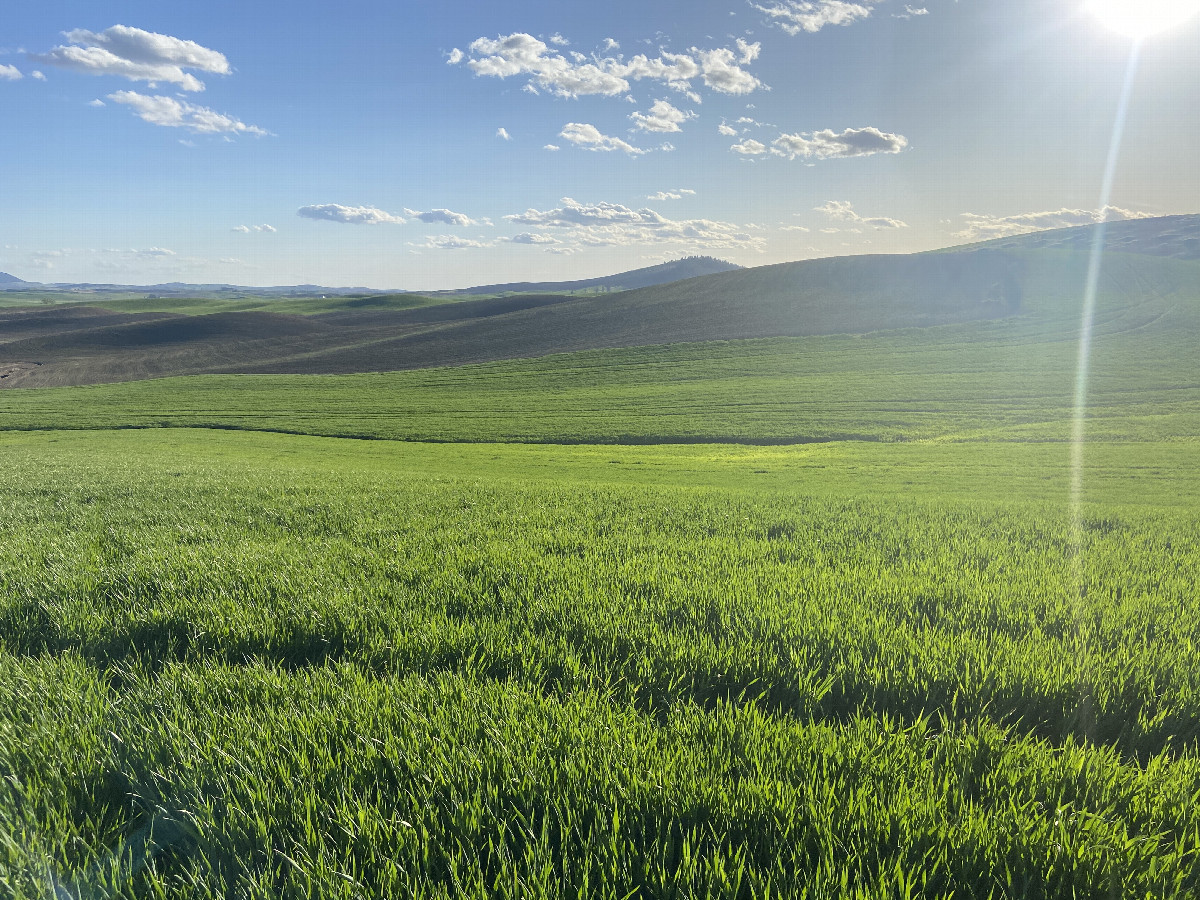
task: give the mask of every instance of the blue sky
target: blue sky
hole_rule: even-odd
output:
[[[1076,0],[878,0],[722,0],[718,2],[374,2],[59,2],[9,8],[0,24],[0,271],[44,282],[318,284],[419,290],[515,280],[591,277],[691,254],[715,255],[747,266],[841,254],[915,251],[1038,228],[1085,222],[1093,218],[1131,40],[1106,28]],[[1200,212],[1200,15],[1144,44],[1112,199],[1113,217]]]

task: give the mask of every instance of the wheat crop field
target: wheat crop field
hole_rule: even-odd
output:
[[[1087,457],[1085,501],[1076,520],[1067,509],[1068,453],[1064,444],[846,442],[783,447],[430,444],[181,428],[0,434],[6,526],[0,547],[0,892],[7,897],[1188,897],[1200,890],[1200,665],[1196,443],[1098,444]]]

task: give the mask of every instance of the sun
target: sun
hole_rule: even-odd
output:
[[[1200,0],[1087,0],[1085,7],[1107,27],[1135,39],[1141,39],[1178,25],[1200,12]]]

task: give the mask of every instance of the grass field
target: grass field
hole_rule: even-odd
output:
[[[197,376],[84,387],[0,392],[0,429],[203,426],[411,440],[609,442],[680,440],[798,441],[855,438],[866,440],[1063,440],[1068,437],[1074,385],[1075,329],[1057,326],[1045,335],[1041,321],[1015,319],[903,332],[722,342],[586,352],[465,367],[348,376]],[[1118,440],[1194,439],[1200,436],[1200,369],[1193,363],[1200,322],[1200,305],[1194,310],[1132,312],[1102,323],[1096,344],[1089,412],[1092,434]]]
[[[1107,269],[1096,320],[1079,505],[1072,503],[1072,431],[1081,272],[1054,255],[1029,258],[1031,285],[1015,315],[929,328],[605,349],[417,371],[334,375],[205,375],[0,394],[0,898],[679,898],[1200,898],[1200,305],[1193,261],[1125,259]],[[788,305],[787,266],[659,290],[659,318],[722,311],[724,283],[770,282],[779,311]],[[505,315],[471,326],[487,337]],[[858,269],[829,264],[832,280]]]
[[[40,432],[0,434],[0,503],[10,524],[0,539],[0,895],[81,897],[1191,897],[1200,893],[1200,647],[1198,443],[1098,443],[1087,455],[1086,498],[1077,528],[1067,512],[1067,447],[1056,443],[843,443],[787,447],[434,445],[184,429]]]

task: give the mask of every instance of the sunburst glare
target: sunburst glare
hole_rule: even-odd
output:
[[[1179,25],[1200,12],[1200,0],[1087,0],[1086,9],[1098,18],[1106,27],[1135,39],[1141,39]]]

